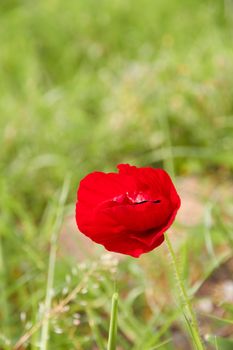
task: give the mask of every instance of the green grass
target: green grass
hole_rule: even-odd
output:
[[[75,350],[106,349],[112,296],[116,279],[119,292],[117,344],[123,349],[143,350],[162,349],[168,350],[175,349],[174,333],[181,334],[192,348],[188,326],[184,319],[181,304],[177,301],[176,282],[167,252],[159,249],[138,260],[128,258],[115,267],[103,260],[98,261],[97,265],[89,259],[82,264],[70,255],[64,256],[52,241],[53,234],[59,234],[59,227],[74,210],[77,185],[84,175],[93,170],[113,170],[116,164],[122,162],[165,167],[177,177],[196,176],[205,188],[209,182],[220,184],[232,181],[233,159],[233,51],[232,46],[233,24],[230,1],[168,0],[105,1],[85,0],[80,1],[44,0],[33,2],[26,0],[1,0],[0,5],[0,138],[1,142],[0,171],[0,349],[12,349],[15,343],[33,327],[35,331],[27,338],[28,349],[64,349]],[[202,223],[194,227],[176,227],[185,233],[180,245],[174,248],[186,293],[195,304],[195,291],[226,258],[232,256],[232,205],[229,199],[221,200],[213,195],[207,202]],[[203,337],[217,349],[229,349],[230,343],[217,334],[206,335],[201,329]],[[58,204],[64,181],[71,173],[70,186],[65,204]],[[233,319],[232,307],[226,303],[222,320],[215,320],[218,325]],[[44,301],[51,313],[46,318]],[[64,310],[55,307],[64,306]]]

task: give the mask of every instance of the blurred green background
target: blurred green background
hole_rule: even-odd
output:
[[[46,297],[48,266],[54,271],[52,306],[68,293],[64,288],[72,289],[81,279],[89,265],[88,257],[84,267],[68,254],[59,258],[59,248],[54,270],[49,263],[51,256],[51,237],[54,226],[59,232],[59,225],[55,218],[58,212],[64,223],[68,214],[73,213],[79,179],[92,170],[114,171],[116,164],[126,162],[143,166],[147,165],[164,167],[177,178],[194,176],[204,187],[212,180],[215,184],[232,183],[233,151],[233,3],[229,0],[174,0],[137,0],[133,1],[59,0],[0,0],[0,135],[1,144],[0,161],[0,328],[0,349],[11,349],[19,338],[41,319],[40,307]],[[181,317],[182,313],[173,302],[162,311],[158,306],[150,308],[145,300],[147,287],[146,278],[152,283],[156,277],[145,275],[157,263],[171,281],[169,261],[160,262],[155,252],[145,257],[142,263],[129,258],[119,264],[119,289],[123,288],[119,338],[119,349],[179,349],[174,344],[174,327],[181,329],[180,334],[185,339],[187,331]],[[88,282],[89,287],[66,312],[49,320],[49,338],[46,342],[48,349],[104,349],[106,345],[110,303],[113,286],[105,261],[100,264]],[[221,245],[232,246],[231,228],[226,224],[225,216],[220,214],[213,224],[213,235],[209,236],[212,252],[205,254],[206,242],[203,235],[197,239],[197,254],[189,260],[190,239],[183,238],[181,253],[182,269],[189,289],[189,264],[196,264],[195,256],[204,256],[207,271],[219,266],[218,256],[212,254]],[[20,349],[47,349],[41,345],[43,324]],[[64,181],[69,176],[70,182],[65,209],[58,199]],[[226,200],[223,205],[229,220],[232,204]],[[229,320],[232,316],[232,306],[221,317]],[[202,232],[210,227],[203,221],[198,230]],[[191,228],[187,233],[196,237],[197,228]],[[232,344],[219,347],[226,350]],[[130,282],[127,290],[125,279]],[[202,280],[208,275],[205,270]],[[173,323],[178,318],[178,326]],[[76,277],[74,268],[79,271]]]

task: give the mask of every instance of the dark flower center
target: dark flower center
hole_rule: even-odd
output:
[[[131,203],[134,205],[136,205],[150,202],[151,203],[155,203],[156,204],[161,202],[161,200],[156,200],[152,201],[148,200],[143,200],[143,201]]]
[[[161,199],[157,199],[157,200],[150,199],[150,197],[143,193],[135,193],[129,194],[128,192],[126,193],[116,197],[112,200],[114,202],[119,204],[117,205],[130,205],[135,206],[133,205],[138,205],[146,203],[152,203],[156,204],[161,203]]]

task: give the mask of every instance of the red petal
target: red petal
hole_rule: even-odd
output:
[[[81,180],[78,192],[78,201],[89,206],[95,206],[100,203],[106,201],[112,200],[113,198],[123,194],[128,191],[136,191],[136,183],[134,179],[126,175],[121,175],[114,173],[110,173],[106,174],[101,172],[95,172],[88,175],[82,180]]]
[[[146,231],[151,228],[158,227],[166,223],[173,210],[171,204],[164,198],[162,198],[160,203],[144,202],[146,203],[135,205],[122,205],[104,209],[103,210],[104,211],[117,222],[119,222],[123,226],[130,231]],[[102,210],[100,209],[99,212]]]
[[[136,240],[132,237],[129,235],[125,234],[120,237],[113,237],[109,240],[104,240],[100,242],[95,241],[104,245],[107,250],[124,254],[129,255],[133,257],[138,258],[141,254],[146,253],[152,250],[158,246],[161,245],[164,240],[164,236],[162,235],[156,238],[151,246],[149,246],[141,242]]]
[[[130,166],[129,164],[120,164],[117,166],[120,174],[129,175],[134,178],[137,183],[137,187],[138,191],[145,192],[150,195],[152,200],[158,199],[161,195],[165,197],[170,200],[174,209],[175,209],[180,207],[180,199],[177,193],[172,181],[170,177],[165,170],[161,169],[156,169],[149,167],[144,167],[138,168],[134,166]]]

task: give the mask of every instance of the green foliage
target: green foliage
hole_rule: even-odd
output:
[[[0,95],[0,138],[1,142],[0,169],[0,349],[11,349],[18,339],[34,325],[43,322],[43,304],[45,299],[51,249],[51,237],[59,208],[59,194],[65,178],[71,174],[71,183],[65,215],[73,214],[76,188],[81,177],[91,170],[112,170],[118,162],[131,162],[142,165],[165,166],[179,175],[193,174],[199,176],[220,175],[222,181],[230,176],[233,168],[233,59],[232,40],[233,20],[229,10],[230,1],[166,0],[107,1],[85,0],[80,1],[44,0],[39,1],[19,0],[1,0],[0,5]],[[110,304],[114,281],[118,280],[120,297],[118,342],[123,349],[145,350],[174,348],[172,335],[175,327],[183,334],[189,333],[181,319],[182,311],[169,291],[174,287],[169,261],[160,254],[153,253],[139,261],[127,259],[119,264],[117,277],[110,278],[109,267],[102,260],[76,296],[75,302],[69,303],[63,313],[58,312],[49,319],[47,349],[94,349],[95,344],[100,350],[107,347]],[[185,285],[190,295],[195,291],[191,278],[193,266],[200,266],[204,262],[199,279],[199,286],[220,263],[219,247],[232,245],[232,227],[222,216],[213,202],[213,227],[204,221],[202,227],[186,228],[189,237],[179,249]],[[52,309],[84,279],[92,264],[89,260],[83,265],[70,256],[60,256],[58,248],[54,270]],[[40,326],[28,340],[28,349],[37,350],[41,332]],[[158,305],[155,295],[164,293],[164,288],[168,294],[167,307]],[[226,318],[232,317],[231,305],[226,305]],[[232,203],[224,203],[229,218]],[[220,338],[218,347],[224,349]],[[154,266],[160,266],[155,272]]]

